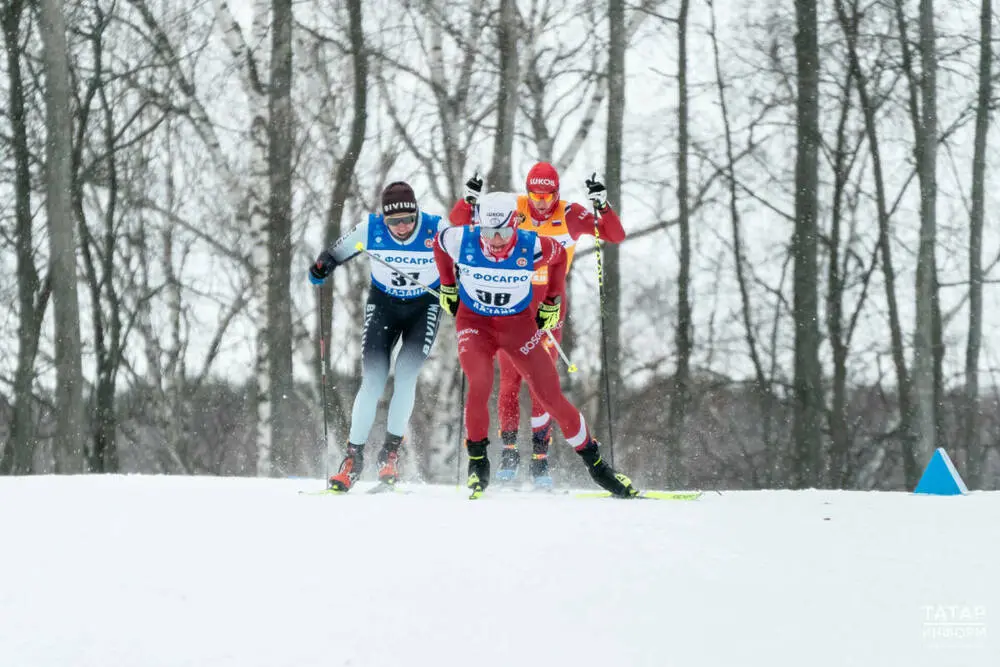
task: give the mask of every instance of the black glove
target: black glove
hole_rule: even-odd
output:
[[[590,178],[585,180],[588,190],[588,197],[596,208],[600,211],[604,210],[608,207],[607,196],[607,189],[604,183],[598,180],[596,172]]]
[[[454,317],[457,313],[459,304],[459,291],[457,285],[440,285],[439,292],[439,303],[441,307]]]
[[[484,182],[478,171],[476,171],[472,177],[465,183],[464,197],[465,201],[471,205],[475,205],[482,193]]]
[[[539,329],[542,330],[552,329],[557,326],[560,318],[561,306],[561,298],[556,295],[551,301],[547,300],[540,304],[536,316],[536,322]]]
[[[337,263],[333,256],[325,249],[319,256],[316,261],[309,269],[309,278],[312,283],[320,286],[336,267]]]

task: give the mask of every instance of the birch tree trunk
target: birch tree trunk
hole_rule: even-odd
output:
[[[76,267],[76,242],[72,198],[72,141],[71,94],[65,20],[60,0],[40,0],[40,27],[42,36],[45,79],[46,125],[46,212],[49,230],[50,272],[54,305],[57,427],[53,449],[56,472],[77,473],[83,470],[84,451],[81,335]]]
[[[249,219],[251,294],[250,313],[256,329],[254,373],[255,379],[257,476],[270,476],[272,466],[272,413],[270,375],[268,366],[270,358],[270,326],[267,303],[267,278],[271,273],[269,252],[267,203],[269,199],[268,156],[268,101],[267,84],[260,78],[263,69],[250,45],[259,46],[266,43],[269,8],[267,0],[253,0],[252,38],[248,43],[226,0],[215,0],[216,17],[223,32],[223,37],[231,56],[239,69],[250,112],[250,123],[248,135],[250,162],[248,178],[246,185],[246,209]]]

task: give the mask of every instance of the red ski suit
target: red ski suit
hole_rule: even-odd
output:
[[[544,407],[559,425],[565,438],[575,448],[585,447],[591,438],[582,414],[562,393],[557,368],[541,343],[548,335],[539,329],[535,320],[538,299],[519,313],[508,315],[488,316],[475,312],[463,299],[459,304],[456,316],[457,339],[460,363],[468,381],[465,415],[467,439],[473,442],[487,439],[489,431],[489,400],[492,390],[494,374],[494,358],[502,351]],[[533,271],[547,265],[550,279],[542,300],[564,293],[566,253],[557,241],[536,235]],[[463,227],[444,230],[435,241],[434,255],[443,286],[455,286],[458,266],[465,266],[459,250]]]
[[[594,214],[577,203],[558,202],[547,219],[537,220],[526,195],[519,196],[519,210],[525,214],[525,221],[519,228],[537,232],[540,236],[558,239],[567,252],[566,271],[571,267],[576,242],[583,235],[599,235],[601,240],[617,244],[625,239],[626,233],[619,217],[609,205],[596,220]],[[520,414],[519,397],[522,375],[507,354],[501,352],[499,356],[500,366],[500,384],[498,396],[498,409],[501,432],[515,432],[519,430]],[[533,431],[538,432],[549,428],[550,416],[537,394],[531,390],[532,407],[531,426]],[[453,225],[459,226],[472,224],[473,206],[464,200],[459,200],[452,209],[448,218]],[[563,277],[560,293],[562,304],[559,323],[553,333],[557,341],[562,342],[563,325],[570,309]],[[534,308],[544,299],[549,291],[544,281],[536,281]],[[545,336],[543,345],[555,364],[558,353]],[[547,279],[551,280],[553,271],[549,270]]]

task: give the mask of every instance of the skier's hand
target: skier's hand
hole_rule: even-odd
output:
[[[457,314],[459,303],[459,295],[457,285],[441,285],[439,289],[439,301],[441,308],[453,316]]]
[[[477,170],[471,178],[465,183],[464,196],[464,200],[471,205],[475,205],[482,193],[484,182],[482,178]]]
[[[546,330],[555,328],[558,324],[560,318],[561,306],[561,298],[556,295],[551,302],[547,300],[541,303],[536,314],[536,321],[537,325],[540,330]]]
[[[337,264],[333,256],[325,249],[319,256],[316,261],[309,269],[309,281],[315,285],[321,285],[332,272]]]
[[[607,189],[604,183],[597,179],[596,171],[591,177],[585,181],[588,189],[588,197],[597,210],[602,211],[606,209],[608,205],[607,198]]]

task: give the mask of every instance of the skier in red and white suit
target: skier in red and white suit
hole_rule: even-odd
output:
[[[523,217],[519,228],[537,232],[539,236],[552,238],[562,245],[567,255],[565,270],[570,271],[578,239],[585,235],[598,236],[603,241],[617,244],[625,240],[626,234],[619,217],[607,201],[607,188],[595,175],[585,181],[591,205],[599,211],[599,217],[582,205],[560,199],[560,181],[558,171],[548,162],[538,162],[529,170],[525,182],[527,194],[518,196],[518,209]],[[522,377],[505,353],[499,356],[500,380],[498,399],[500,434],[504,444],[496,477],[501,481],[512,481],[516,478],[520,461],[518,438],[520,415],[519,397]],[[548,450],[551,439],[551,418],[536,395],[531,394],[532,457],[528,472],[536,487],[551,487],[553,482],[548,465]],[[455,204],[449,215],[450,222],[456,226],[473,224],[474,206],[482,195],[483,180],[477,173],[466,182],[464,198]],[[533,276],[536,304],[546,296],[550,272],[544,267]],[[565,290],[561,294],[561,320],[552,333],[561,344],[563,328],[570,307]],[[542,342],[555,363],[557,352],[547,339]]]
[[[459,360],[469,383],[466,404],[466,442],[469,458],[469,486],[476,498],[489,484],[490,463],[488,458],[489,402],[494,376],[494,360],[498,352],[504,351],[559,427],[569,443],[580,454],[595,482],[616,496],[631,497],[638,493],[627,476],[613,470],[601,457],[598,443],[590,434],[582,413],[562,394],[558,370],[540,342],[560,322],[561,297],[565,284],[566,252],[557,241],[517,227],[521,221],[517,199],[513,193],[494,192],[479,199],[479,225],[445,229],[436,237],[434,254],[441,281],[441,306],[456,317]],[[549,278],[544,298],[535,310],[533,302],[532,276],[546,266]]]

